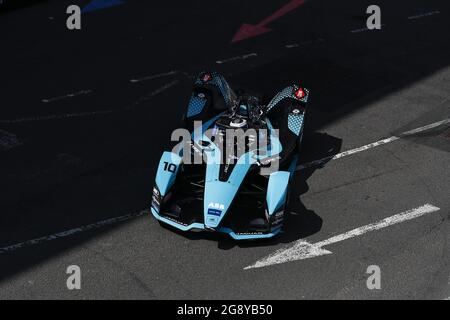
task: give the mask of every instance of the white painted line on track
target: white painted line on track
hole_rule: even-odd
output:
[[[369,29],[366,27],[363,28],[351,30],[348,32],[353,33],[359,33],[369,31],[380,31],[383,29]],[[381,27],[382,28],[386,26],[386,24],[382,24]]]
[[[43,116],[24,118],[15,119],[9,120],[0,120],[0,124],[15,124],[31,122],[52,120],[69,119],[88,117],[92,116],[105,115],[111,114],[115,112],[125,111],[134,109],[135,107],[143,102],[147,101],[159,94],[169,89],[181,81],[179,80],[174,80],[162,86],[151,92],[147,95],[140,98],[134,102],[130,105],[123,108],[104,110],[88,112],[76,113]]]
[[[176,70],[172,70],[172,71],[156,74],[143,77],[139,78],[134,78],[129,80],[129,82],[133,83],[137,83],[145,81],[159,78],[166,77],[180,73],[180,71]]]
[[[422,14],[410,16],[407,18],[410,20],[414,20],[426,17],[432,16],[438,14],[440,14],[440,12],[439,10],[435,10],[433,11],[427,12]]]
[[[216,63],[218,64],[222,64],[239,60],[245,60],[254,57],[258,56],[258,54],[256,53],[249,53],[251,54],[247,54],[230,58],[222,60],[217,60]]]
[[[48,103],[71,98],[75,97],[89,94],[93,92],[93,90],[82,90],[77,92],[76,92],[61,96],[49,98],[42,99],[41,101],[44,103]]]
[[[114,110],[105,110],[101,111],[86,112],[78,113],[74,113],[55,115],[41,116],[25,118],[21,118],[9,120],[0,120],[0,124],[14,124],[30,122],[41,121],[55,120],[64,119],[78,118],[85,117],[100,115],[105,115],[114,112]]]
[[[318,38],[316,39],[310,40],[299,43],[295,43],[287,44],[285,46],[286,49],[290,49],[297,48],[303,46],[311,45],[316,43],[320,43],[326,41],[322,38]]]
[[[63,238],[91,230],[97,229],[115,224],[136,218],[144,215],[149,213],[148,209],[139,212],[125,215],[123,216],[112,218],[94,223],[54,234],[26,241],[0,248],[0,254],[2,254],[35,245]]]
[[[297,167],[297,170],[301,170],[316,166],[319,166],[331,160],[335,160],[364,151],[383,145],[390,143],[405,137],[409,136],[432,129],[440,126],[445,125],[450,123],[450,118],[440,121],[421,127],[411,130],[402,133],[397,136],[394,136],[371,143],[363,146],[340,153],[335,155],[312,161],[307,163],[301,164]]]
[[[312,244],[304,240],[297,240],[290,248],[281,249],[270,255],[258,261],[254,264],[244,268],[245,270],[249,269],[265,267],[273,265],[316,257],[333,253],[331,252],[323,248],[323,247],[362,235],[369,232],[378,230],[397,224],[410,220],[418,218],[427,214],[439,211],[439,208],[431,204],[426,204],[424,205],[384,219],[378,222],[369,224],[319,242]]]
[[[445,119],[431,124],[414,129],[407,131],[399,135],[402,137],[412,135],[425,131],[436,128],[440,126],[445,125],[450,123],[450,117],[449,119]]]
[[[149,100],[159,94],[169,89],[174,86],[180,82],[180,80],[174,80],[160,87],[155,90],[144,96],[143,96],[137,100],[131,105],[125,108],[125,110],[133,109],[135,107],[141,103]]]

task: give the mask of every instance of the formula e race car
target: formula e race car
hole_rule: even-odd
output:
[[[183,119],[183,128],[174,131],[172,138],[176,136],[177,140],[171,151],[165,151],[160,160],[156,175],[151,204],[151,212],[156,219],[163,223],[184,231],[196,231],[201,230],[225,233],[238,240],[247,239],[270,238],[281,232],[288,199],[289,185],[296,167],[304,126],[306,107],[310,91],[297,84],[287,87],[277,94],[266,106],[262,104],[259,97],[243,91],[233,91],[222,75],[215,72],[202,72],[196,79],[188,107]]]

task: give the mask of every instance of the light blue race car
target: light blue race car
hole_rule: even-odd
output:
[[[310,92],[298,84],[287,87],[277,94],[267,105],[263,105],[258,97],[243,91],[233,91],[222,75],[215,72],[202,72],[196,79],[188,107],[183,119],[183,128],[178,130],[180,139],[170,151],[165,151],[160,160],[156,175],[151,204],[151,211],[154,217],[163,223],[184,231],[196,231],[201,230],[225,233],[238,240],[268,238],[275,236],[281,231],[288,199],[290,182],[296,167],[304,126],[306,107]]]

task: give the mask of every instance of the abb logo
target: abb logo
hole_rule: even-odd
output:
[[[208,204],[208,208],[212,208],[222,210],[224,210],[224,206],[223,204],[215,203],[212,202]]]

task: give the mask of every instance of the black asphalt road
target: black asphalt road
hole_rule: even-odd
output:
[[[86,5],[89,1],[48,0],[0,12],[0,298],[115,299],[248,299],[444,299],[450,296],[450,125],[444,125],[297,172],[289,217],[283,235],[268,241],[236,242],[224,236],[209,234],[183,234],[161,226],[147,213],[106,225],[98,222],[148,210],[156,163],[187,104],[194,74],[209,67],[224,73],[233,85],[272,95],[285,86],[300,81],[311,89],[312,98],[301,157],[303,164],[450,118],[450,3],[444,0],[376,1],[382,10],[382,30],[366,31],[366,9],[373,1],[310,0],[297,9],[270,23],[270,33],[232,44],[231,39],[242,23],[257,24],[289,1],[285,0],[268,1],[202,0],[172,2],[127,0],[124,4],[82,14],[82,31],[69,31],[66,27],[66,8],[70,4]],[[300,238],[315,243],[428,203],[441,208],[436,212],[327,246],[334,254],[257,269],[243,269],[277,250],[292,247]],[[77,264],[82,270],[82,289],[70,291],[66,286],[66,267]],[[381,267],[381,290],[369,290],[366,285],[369,265]],[[72,235],[60,232],[82,231]]]

